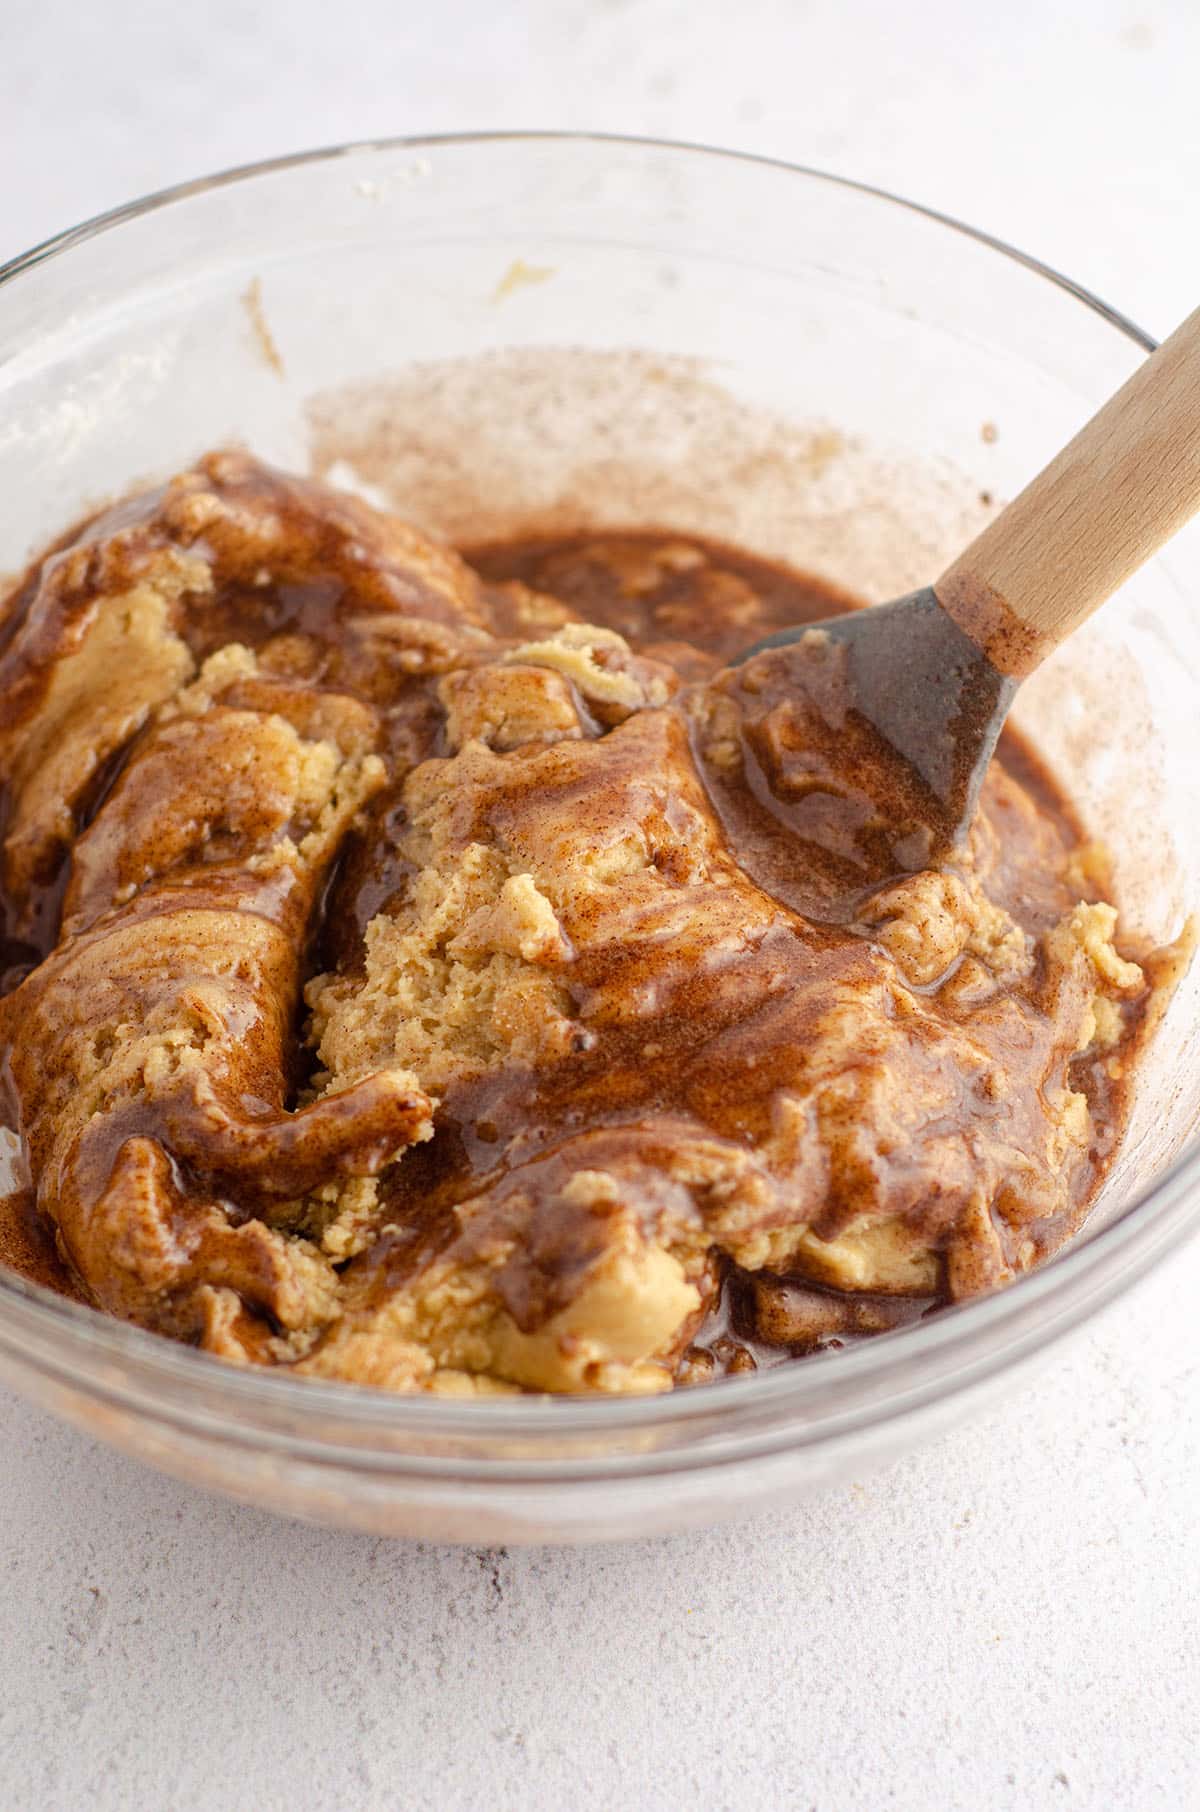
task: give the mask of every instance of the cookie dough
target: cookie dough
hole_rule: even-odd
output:
[[[880,831],[853,785],[853,739],[797,702],[785,648],[728,670],[721,661],[771,629],[841,607],[831,590],[722,548],[656,534],[567,537],[456,555],[358,501],[227,452],[86,526],[31,570],[0,628],[4,945],[0,1045],[37,1203],[75,1286],[102,1309],[232,1359],[402,1392],[654,1392],[887,1330],[941,1303],[995,1288],[1055,1250],[1079,1225],[1119,1136],[1135,1059],[1182,958],[1120,938],[1103,863],[1030,755],[1006,738],[966,846],[947,865],[862,888],[847,912],[845,878]]]

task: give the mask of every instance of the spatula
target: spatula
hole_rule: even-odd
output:
[[[765,649],[827,640],[844,650],[838,694],[870,725],[905,770],[904,792],[910,825],[914,798],[923,835],[905,839],[912,856],[897,865],[914,869],[943,858],[963,836],[975,807],[983,776],[1018,687],[1026,676],[1200,509],[1200,316],[1198,309],[1161,345],[1037,477],[992,521],[932,586],[895,601],[774,635],[747,652],[742,662]]]

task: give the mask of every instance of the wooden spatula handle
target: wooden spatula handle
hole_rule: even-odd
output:
[[[1198,309],[1160,346],[1075,437],[957,559],[933,588],[944,609],[985,649],[996,668],[1017,678],[1028,672],[1087,617],[1200,508],[1200,313]]]

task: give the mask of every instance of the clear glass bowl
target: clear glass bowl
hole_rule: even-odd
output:
[[[315,467],[454,537],[589,520],[702,528],[825,572],[872,598],[927,582],[965,539],[1129,373],[1152,341],[1075,286],[984,236],[894,198],[809,171],[696,148],[536,134],[396,142],[315,153],[219,177],[136,203],[51,241],[0,271],[0,569],[14,570],[84,508],[233,440],[291,468]],[[0,1376],[54,1413],[168,1471],[283,1512],[371,1531],[473,1542],[567,1540],[646,1533],[726,1515],[810,1490],[893,1455],[1008,1386],[1020,1365],[1054,1365],[1053,1343],[1177,1247],[1200,1217],[1196,976],[1180,988],[1144,1077],[1131,1132],[1090,1225],[1068,1252],[1007,1290],[855,1349],[653,1400],[417,1401],[235,1368],[74,1306],[10,1275],[0,1276]],[[1200,542],[1181,537],[1024,689],[1018,714],[1114,851],[1127,920],[1155,937],[1171,936],[1200,892],[1200,822],[1194,702],[1200,678]]]

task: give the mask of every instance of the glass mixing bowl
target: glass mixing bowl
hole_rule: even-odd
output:
[[[908,203],[819,173],[707,150],[588,137],[530,135],[391,142],[323,151],[224,175],[132,204],[53,240],[0,270],[0,568],[14,570],[90,505],[236,440],[281,465],[319,470],[454,538],[584,522],[699,528],[815,569],[874,599],[922,584],[1131,371],[1153,342],[1074,285],[992,240]],[[859,1473],[1009,1387],[1019,1368],[1054,1365],[1053,1344],[1173,1250],[1200,1218],[1196,976],[1180,987],[1145,1072],[1130,1133],[1089,1226],[1065,1254],[1003,1292],[853,1349],[651,1400],[420,1401],[232,1367],[71,1304],[9,1274],[0,1277],[0,1376],[52,1412],[167,1471],[283,1512],[371,1531],[475,1542],[566,1540],[645,1533],[743,1511]],[[1160,939],[1173,935],[1200,892],[1194,697],[1200,680],[1200,541],[1176,541],[1024,688],[1017,713],[1113,851],[1126,922]]]

